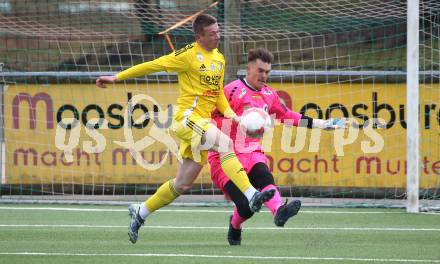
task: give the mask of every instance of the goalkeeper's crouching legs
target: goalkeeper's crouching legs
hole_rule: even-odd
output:
[[[229,222],[229,226],[227,238],[228,241],[231,246],[236,245],[240,245],[241,243],[242,224],[248,219],[252,217],[254,213],[250,209],[248,201],[246,197],[238,188],[232,181],[228,181],[224,187],[225,192],[230,196],[235,205],[234,212],[232,216],[230,216]]]

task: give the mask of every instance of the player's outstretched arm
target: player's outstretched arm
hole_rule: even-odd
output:
[[[294,112],[286,106],[282,105],[278,97],[276,97],[275,102],[270,111],[271,115],[273,112],[279,120],[283,123],[287,123],[292,124],[295,126],[300,126],[310,128],[317,128],[327,130],[342,129],[346,129],[348,126],[348,118],[331,118],[326,120],[320,119],[316,119]]]
[[[313,128],[318,128],[326,130],[345,129],[348,127],[348,119],[346,118],[331,118],[326,120],[320,119],[313,119]]]
[[[179,53],[173,52],[167,55],[162,56],[154,60],[138,64],[120,72],[113,76],[100,76],[96,81],[96,86],[102,88],[106,88],[106,84],[113,83],[116,81],[122,81],[128,79],[146,75],[157,72],[161,71],[174,72],[178,72],[187,70],[189,63],[186,57],[187,57],[188,53],[184,52],[184,51]]]
[[[114,83],[116,80],[116,76],[101,76],[96,79],[96,86],[100,88],[106,88],[106,84]]]

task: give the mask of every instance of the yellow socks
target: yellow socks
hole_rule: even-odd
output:
[[[161,185],[157,190],[155,194],[148,199],[145,203],[149,213],[151,213],[167,205],[176,199],[180,195],[175,189],[173,185],[173,180],[169,180]]]
[[[237,158],[235,153],[231,152],[221,156],[221,164],[222,168],[225,173],[229,178],[240,190],[249,200],[257,190],[252,186],[246,173],[243,167]],[[146,200],[145,204],[149,214],[167,205],[181,195],[175,189],[173,185],[173,180],[169,180],[161,185],[157,190],[155,194]]]
[[[239,188],[242,193],[244,193],[252,186],[246,173],[242,165],[237,158],[235,152],[230,152],[232,153],[227,153],[221,156],[220,160],[222,169],[232,182]]]

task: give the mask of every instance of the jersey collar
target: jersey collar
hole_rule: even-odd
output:
[[[251,90],[256,92],[260,92],[262,90],[259,90],[253,87],[247,82],[245,78],[240,78],[240,79],[245,86],[246,86]]]

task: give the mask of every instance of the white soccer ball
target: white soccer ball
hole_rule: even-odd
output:
[[[271,116],[270,118],[269,114],[262,109],[258,108],[250,108],[246,110],[241,116],[240,125],[241,129],[250,137],[255,138],[261,138],[267,130],[271,127],[272,123]]]

